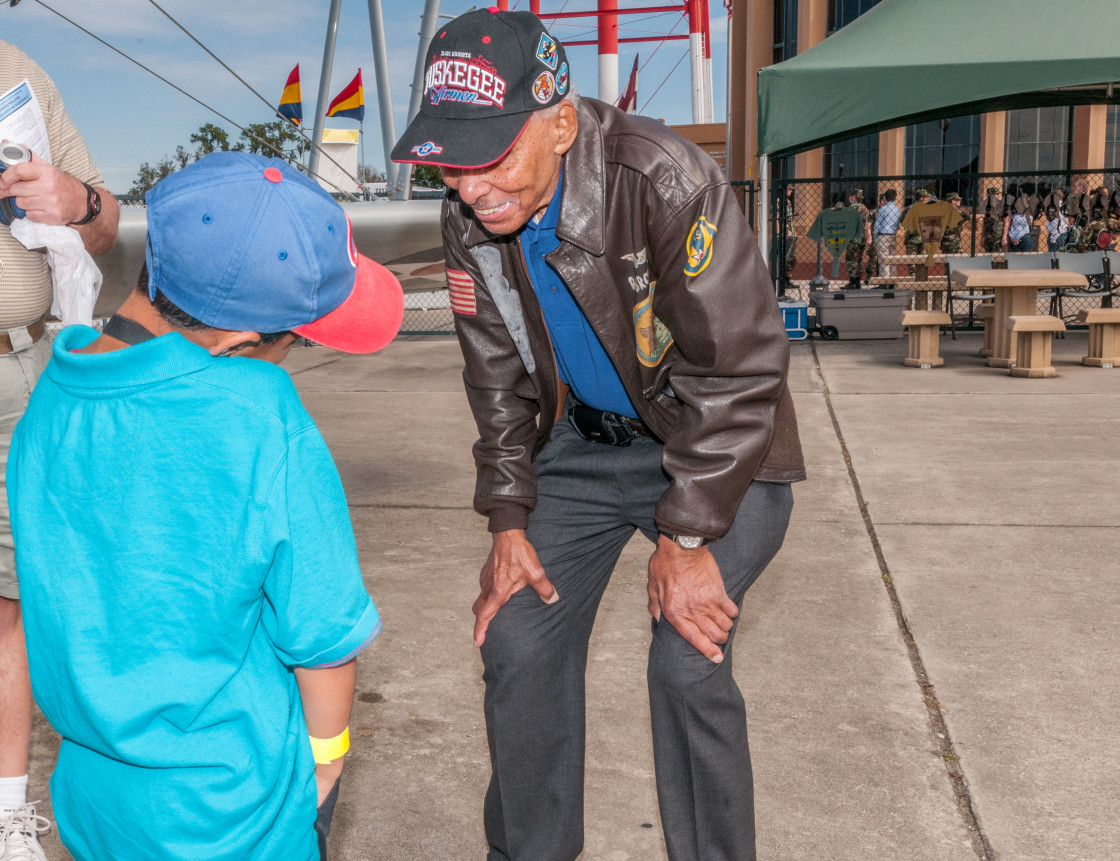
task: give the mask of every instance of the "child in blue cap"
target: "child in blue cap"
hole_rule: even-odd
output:
[[[400,286],[388,271],[357,254],[345,212],[321,188],[284,162],[233,152],[212,154],[161,181],[147,196],[148,246],[142,281],[101,333],[79,325],[66,328],[55,339],[52,359],[12,440],[8,478],[33,694],[62,741],[50,787],[60,836],[77,861],[144,859],[275,859],[313,861],[325,857],[325,841],[345,753],[358,656],[382,625],[364,585],[340,478],[324,442],[279,363],[300,336],[351,353],[380,349],[397,333],[404,309]]]

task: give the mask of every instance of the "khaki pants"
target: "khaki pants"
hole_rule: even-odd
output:
[[[896,234],[879,234],[874,237],[874,242],[875,252],[879,262],[879,275],[886,277],[893,277],[895,273],[893,265],[888,265],[884,262],[887,255],[895,255],[897,238]]]
[[[14,429],[26,409],[31,393],[51,354],[51,340],[45,336],[32,344],[24,328],[8,332],[16,351],[0,355],[0,597],[18,599],[19,595],[16,575],[14,547],[9,512],[5,477],[8,455]]]

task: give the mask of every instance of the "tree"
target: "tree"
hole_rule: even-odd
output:
[[[193,160],[191,155],[183,145],[178,145],[174,157],[166,155],[154,166],[147,162],[142,163],[130,189],[129,194],[142,196],[160,180],[172,173],[186,166]]]
[[[154,166],[147,162],[143,162],[140,166],[138,173],[129,190],[129,195],[143,195],[155,185],[158,181],[176,170],[175,166],[170,157],[166,156]]]
[[[218,151],[247,151],[271,157],[280,155],[291,160],[299,159],[308,148],[307,141],[288,120],[283,119],[265,123],[249,124],[240,135],[241,140],[231,145],[229,133],[212,123],[206,123],[190,136],[189,141],[196,146],[192,153],[183,145],[177,145],[174,155],[166,155],[154,165],[147,162],[142,163],[130,189],[129,194],[143,195],[164,177],[211,153]]]
[[[442,188],[446,187],[443,181],[441,172],[438,167],[431,165],[414,165],[413,176],[413,183],[416,185],[433,188]]]
[[[385,182],[386,178],[384,173],[380,172],[368,165],[362,165],[358,166],[357,177],[360,184]]]
[[[194,155],[196,160],[210,153],[217,151],[226,151],[230,150],[229,135],[225,130],[211,123],[206,123],[190,136],[190,141],[198,145]]]
[[[267,157],[282,157],[292,159],[299,159],[308,147],[306,140],[289,120],[279,119],[271,122],[249,124],[241,133],[238,147]]]

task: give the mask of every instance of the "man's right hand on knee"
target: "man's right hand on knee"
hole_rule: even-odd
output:
[[[484,642],[490,621],[511,596],[527,585],[532,587],[546,604],[552,604],[559,600],[559,595],[547,577],[534,549],[526,537],[524,530],[514,529],[494,533],[491,551],[480,573],[480,594],[471,608],[475,615],[474,639],[476,647],[481,647]]]

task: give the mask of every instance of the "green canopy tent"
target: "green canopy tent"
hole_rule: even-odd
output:
[[[766,251],[769,159],[793,154],[850,137],[945,117],[1026,107],[1107,103],[1120,104],[1120,5],[1114,0],[885,0],[819,44],[792,59],[760,70],[758,85],[758,132],[763,209],[760,243]]]

